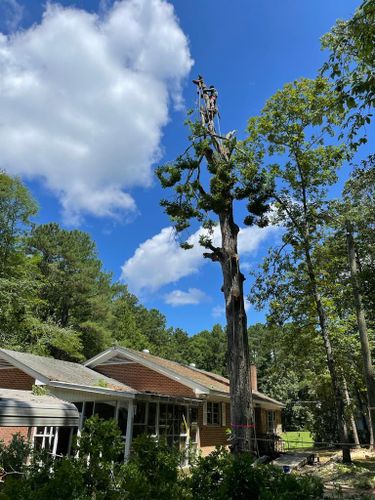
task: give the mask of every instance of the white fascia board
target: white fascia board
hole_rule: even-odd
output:
[[[37,380],[47,385],[50,381],[48,378],[37,372],[32,369],[25,364],[15,359],[10,355],[6,353],[0,349],[0,356],[14,366],[14,367],[19,369],[29,375],[36,380]]]
[[[211,390],[207,398],[207,400],[217,401],[221,401],[226,402],[230,401],[230,395],[222,392],[216,391]]]
[[[51,381],[47,386],[66,389],[71,390],[76,390],[84,392],[95,393],[109,395],[113,395],[127,399],[134,399],[136,394],[123,391],[119,391],[100,387],[94,387],[76,384],[72,384],[64,382],[56,381]]]
[[[261,408],[268,410],[280,410],[280,411],[286,406],[284,405],[278,405],[266,402],[261,401],[257,401],[256,404],[258,406]]]
[[[108,360],[113,357],[117,354],[116,347],[112,347],[102,352],[91,358],[83,363],[84,366],[90,367],[94,367],[99,364]]]
[[[142,356],[138,356],[138,355],[132,352],[127,351],[125,348],[118,347],[114,350],[117,350],[117,354],[122,354],[132,360],[155,371],[188,387],[192,389],[197,395],[202,394],[209,394],[209,389],[205,386],[198,383],[194,382],[189,379],[185,377],[180,375],[176,375],[174,371],[164,367],[160,367],[157,363],[155,363],[149,360],[145,360]]]

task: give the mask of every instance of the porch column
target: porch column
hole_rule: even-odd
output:
[[[124,457],[124,461],[127,461],[129,457],[132,439],[133,430],[134,410],[134,405],[132,400],[131,399],[128,403],[127,427],[126,430],[125,448]]]
[[[58,443],[59,437],[59,427],[55,427],[55,432],[53,444],[52,455],[55,459],[56,456]]]

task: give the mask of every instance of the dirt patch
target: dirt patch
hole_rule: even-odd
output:
[[[324,452],[319,454],[320,458],[320,462],[310,467],[306,466],[298,473],[317,476],[324,482],[327,498],[375,499],[375,453],[370,453],[368,450],[362,449],[352,451],[352,464],[346,465],[341,463],[341,454]]]

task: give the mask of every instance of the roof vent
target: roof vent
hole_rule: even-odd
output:
[[[151,352],[147,349],[143,349],[143,351],[141,352],[148,354]]]
[[[189,366],[193,368],[196,368],[196,364],[194,363],[190,363]]]

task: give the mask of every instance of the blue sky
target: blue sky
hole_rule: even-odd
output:
[[[220,266],[201,260],[199,248],[189,254],[178,249],[167,228],[171,225],[158,204],[164,194],[151,172],[155,165],[172,159],[186,148],[186,131],[183,125],[185,108],[194,107],[196,93],[191,81],[199,72],[218,88],[222,132],[234,129],[243,137],[247,119],[260,111],[266,99],[285,83],[301,77],[314,77],[326,56],[320,49],[320,37],[340,18],[351,17],[359,0],[234,0],[230,2],[223,0],[174,0],[168,4],[159,0],[125,0],[114,6],[110,0],[64,0],[56,4],[30,0],[0,0],[0,64],[5,77],[0,87],[1,126],[0,131],[1,168],[22,176],[41,206],[37,222],[57,221],[69,228],[76,227],[89,232],[95,241],[105,268],[113,273],[115,279],[124,279],[147,307],[157,307],[166,315],[169,325],[182,327],[192,334],[224,320]],[[270,245],[277,243],[278,233],[275,229],[242,231],[240,245],[245,272],[257,267]],[[249,308],[249,324],[263,320],[265,312],[256,312]],[[190,232],[195,239],[196,227]]]

